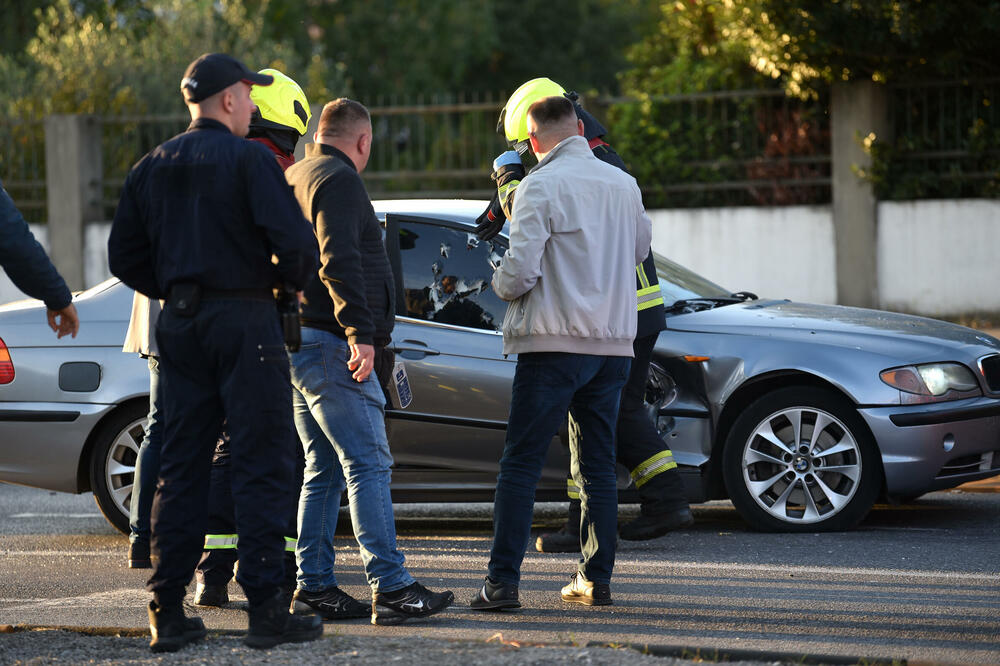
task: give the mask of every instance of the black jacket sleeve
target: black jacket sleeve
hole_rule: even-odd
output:
[[[151,244],[136,197],[136,186],[137,172],[134,168],[128,175],[117,207],[108,241],[108,259],[111,273],[122,280],[128,286],[152,299],[166,299],[166,294],[162,293],[155,278],[153,253]]]
[[[66,307],[71,301],[72,296],[64,280],[59,274],[42,247],[34,237],[23,217],[0,182],[0,264],[16,286],[27,295],[43,301],[48,309],[59,310]]]
[[[331,177],[318,188],[313,199],[313,218],[316,223],[315,231],[320,247],[320,264],[319,275],[329,292],[334,305],[334,314],[338,323],[344,330],[349,344],[374,344],[375,323],[364,290],[361,240],[363,227],[371,215],[369,199],[360,178],[345,171]]]
[[[318,264],[318,252],[316,238],[295,197],[272,153],[258,143],[252,143],[253,148],[247,151],[244,161],[250,207],[253,213],[254,224],[263,230],[272,252],[277,258],[277,270],[285,284],[291,285],[300,291],[314,278]]]

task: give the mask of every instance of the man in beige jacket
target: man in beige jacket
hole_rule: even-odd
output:
[[[538,101],[528,111],[529,139],[540,164],[521,181],[513,210],[509,250],[493,276],[493,288],[500,297],[511,302],[503,322],[504,354],[518,354],[505,447],[498,478],[494,511],[494,539],[486,581],[470,603],[471,608],[489,610],[518,607],[520,566],[529,541],[535,490],[548,447],[569,409],[582,432],[571,444],[571,472],[582,493],[582,557],[577,571],[561,592],[562,600],[598,606],[612,603],[610,585],[616,546],[617,510],[614,435],[621,390],[628,376],[637,321],[635,268],[650,251],[651,227],[634,177],[594,157],[571,102],[560,95]]]

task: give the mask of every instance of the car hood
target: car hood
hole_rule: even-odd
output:
[[[736,334],[802,341],[807,338],[811,343],[849,347],[900,359],[905,363],[955,359],[959,356],[974,357],[1000,352],[1000,340],[981,332],[963,326],[928,318],[883,311],[842,306],[799,303],[786,300],[762,300],[669,317],[666,323],[669,329],[708,333]]]

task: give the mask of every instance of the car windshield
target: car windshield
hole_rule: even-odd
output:
[[[730,291],[706,279],[686,268],[654,252],[654,259],[661,289],[663,293],[664,302],[669,305],[678,301],[703,298],[728,298],[732,295]]]

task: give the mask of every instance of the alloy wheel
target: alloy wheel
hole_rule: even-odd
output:
[[[126,517],[126,524],[130,513],[131,499],[135,477],[136,462],[139,449],[145,435],[144,427],[147,417],[143,417],[132,421],[119,431],[110,444],[104,466],[104,479],[108,494],[115,507]]]
[[[758,424],[747,439],[742,454],[743,479],[747,489],[757,504],[774,518],[789,524],[809,524],[828,520],[849,505],[858,488],[862,473],[862,456],[857,440],[844,423],[830,413],[814,407],[789,407],[773,413]]]

